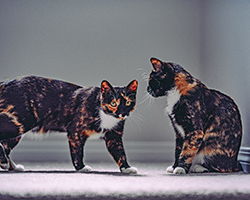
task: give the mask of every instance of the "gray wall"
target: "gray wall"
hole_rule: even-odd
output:
[[[63,0],[38,1],[24,0],[15,1],[11,0],[0,0],[0,80],[30,74],[60,79],[87,86],[92,85],[99,86],[102,80],[106,79],[115,85],[126,85],[133,79],[139,79],[138,103],[136,111],[127,123],[124,136],[126,140],[145,141],[174,141],[174,133],[169,121],[164,114],[166,103],[164,98],[144,101],[147,83],[143,79],[141,75],[145,72],[149,73],[151,69],[149,58],[154,56],[167,61],[174,61],[181,64],[196,77],[200,79],[209,87],[218,89],[232,96],[238,104],[242,113],[245,135],[250,132],[247,122],[250,116],[250,110],[247,105],[249,94],[249,80],[250,72],[248,51],[250,47],[249,20],[250,1],[239,1],[159,0],[136,0],[117,1],[113,0],[79,1],[73,0],[69,1]],[[246,135],[243,141],[250,141]]]
[[[218,89],[232,97],[238,105],[241,112],[243,123],[243,146],[250,146],[250,109],[249,105],[250,95],[250,11],[250,1],[246,0],[225,0],[221,1],[213,0],[202,1],[202,20],[201,43],[200,52],[201,50],[201,72],[200,76],[203,82],[204,82],[210,87]]]

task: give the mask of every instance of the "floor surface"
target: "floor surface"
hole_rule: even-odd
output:
[[[125,175],[120,173],[118,168],[115,163],[109,162],[103,162],[99,163],[88,163],[93,168],[92,172],[87,173],[75,172],[70,163],[22,163],[25,167],[25,172],[10,172],[0,171],[0,200],[13,199],[177,199],[203,199],[223,199],[250,199],[250,174],[239,172],[241,173],[223,174],[216,173],[196,174],[179,175],[167,174],[165,170],[167,163],[133,163],[133,166],[138,168],[138,175]]]

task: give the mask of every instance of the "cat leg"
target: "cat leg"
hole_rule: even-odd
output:
[[[24,171],[24,166],[19,164],[15,164],[13,160],[9,157],[9,155],[11,151],[19,142],[21,138],[21,136],[17,136],[19,137],[8,139],[6,139],[2,141],[3,146],[5,150],[5,152],[9,162],[9,171],[14,171],[12,170],[19,171]]]
[[[6,155],[5,150],[2,144],[0,142],[0,167],[3,169],[9,169],[10,166],[9,163],[8,159]]]
[[[202,143],[203,139],[203,131],[193,131],[195,132],[188,133],[185,137],[182,150],[180,156],[178,165],[175,169],[173,173],[176,174],[181,174],[188,173],[189,170],[192,164],[192,162],[198,151]]]
[[[93,169],[91,167],[84,164],[83,161],[84,149],[84,145],[87,139],[87,136],[83,134],[80,134],[76,132],[72,134],[70,133],[68,133],[68,139],[70,150],[71,157],[73,165],[77,171],[81,171],[86,172],[90,171]]]
[[[122,173],[133,174],[137,174],[137,168],[129,166],[129,165],[127,162],[127,160],[123,144],[122,137],[122,136],[113,131],[113,132],[110,131],[105,134],[105,138],[106,146],[111,155],[114,159],[120,168],[120,170]]]
[[[175,151],[175,162],[173,166],[171,166],[167,167],[166,171],[168,172],[166,173],[173,173],[175,168],[178,166],[180,154],[182,149],[183,144],[183,140],[184,141],[182,137],[181,138],[177,132],[176,136]]]

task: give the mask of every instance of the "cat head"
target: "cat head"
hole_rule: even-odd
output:
[[[166,63],[159,60],[155,58],[151,58],[150,61],[152,63],[153,67],[153,69],[151,73],[150,73],[148,86],[147,90],[152,96],[157,97],[166,95],[168,91],[172,89],[174,86],[175,82],[174,78],[175,76],[174,63]]]
[[[135,108],[136,100],[136,95],[138,83],[135,79],[131,82],[125,87],[113,87],[108,81],[104,80],[101,84],[101,108],[103,109],[104,113],[112,116],[120,120],[123,120],[127,118],[134,109]]]

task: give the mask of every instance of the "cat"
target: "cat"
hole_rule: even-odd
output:
[[[242,126],[241,117],[237,106],[230,97],[216,90],[208,89],[205,85],[195,78],[178,64],[170,62],[164,62],[156,58],[151,58],[150,61],[153,66],[153,70],[149,76],[147,91],[155,98],[165,96],[167,100],[167,106],[166,110],[174,129],[176,136],[175,161],[173,165],[167,168],[167,173],[182,174],[190,172],[235,172],[243,170],[237,159],[242,137]]]
[[[34,76],[28,76],[0,83],[0,164],[1,168],[11,170],[23,170],[23,165],[16,165],[9,156],[10,152],[18,143],[24,133],[30,130],[38,132],[45,132],[52,131],[67,132],[67,134],[72,162],[76,170],[89,171],[92,169],[83,163],[83,158],[84,144],[89,137],[97,133],[101,133],[106,144],[108,150],[120,168],[120,171],[124,173],[131,173],[136,174],[138,170],[134,167],[130,167],[127,161],[122,139],[125,121],[126,119],[135,108],[138,82],[134,80],[125,87],[114,87],[106,80],[102,81],[101,87],[83,87],[63,81]]]

